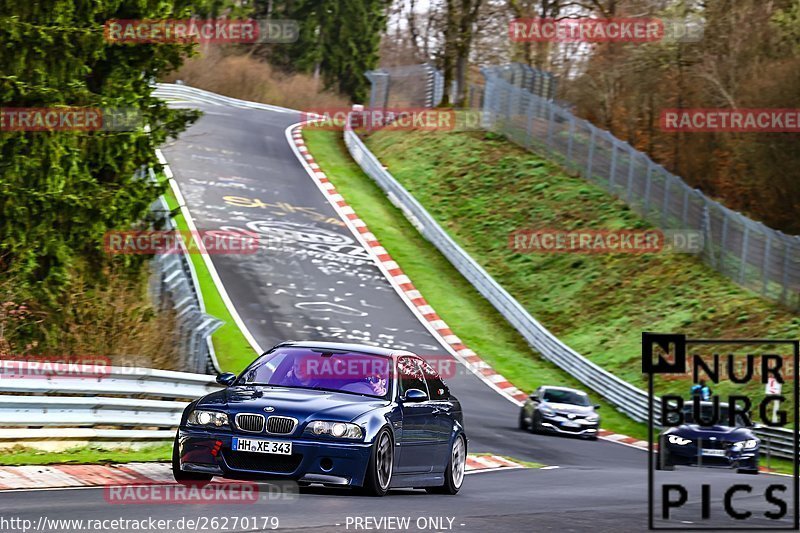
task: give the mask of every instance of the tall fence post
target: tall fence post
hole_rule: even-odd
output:
[[[586,179],[592,180],[592,167],[595,148],[596,138],[596,128],[590,125],[590,132],[591,130],[587,160],[586,175]]]
[[[743,284],[747,262],[748,251],[749,243],[749,238],[750,228],[746,223],[745,226],[744,233],[740,258],[740,265],[738,277],[740,284]]]
[[[633,183],[635,163],[635,159],[637,152],[633,148],[629,146],[629,168],[628,170],[626,200],[629,206],[632,200]]]
[[[611,140],[611,148],[612,146],[611,157],[610,169],[609,178],[609,189],[612,193],[614,192],[616,175],[617,161],[617,144],[613,138]]]

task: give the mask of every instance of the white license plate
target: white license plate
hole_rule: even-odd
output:
[[[716,457],[722,456],[722,457],[726,456],[726,451],[724,450],[712,449],[703,449],[702,451],[702,455],[707,456],[718,456]]]
[[[573,421],[566,421],[561,424],[565,427],[576,428],[580,426],[581,425],[577,422]]]
[[[280,441],[272,441],[257,439],[240,438],[234,437],[232,440],[232,450],[246,452],[271,454],[292,455],[292,442]]]

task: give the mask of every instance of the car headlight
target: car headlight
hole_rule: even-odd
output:
[[[317,420],[309,422],[305,432],[312,435],[319,436],[330,436],[335,438],[358,439],[363,438],[363,432],[361,427],[355,424],[350,423]]]
[[[540,406],[539,410],[542,415],[547,416],[553,416],[555,415],[555,411],[551,408],[547,406]]]
[[[198,410],[193,410],[187,418],[188,425],[212,427],[222,427],[228,425],[228,417],[226,413],[216,411]]]
[[[677,435],[669,435],[668,438],[668,443],[682,446],[690,444],[693,441],[690,439],[684,438]]]
[[[737,442],[733,445],[735,449],[742,449],[751,450],[759,446],[759,439],[749,439],[749,440]]]
[[[586,416],[585,420],[588,422],[593,423],[598,421],[599,419],[599,415],[595,414],[591,414],[587,416]]]

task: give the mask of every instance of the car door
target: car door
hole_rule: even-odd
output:
[[[438,431],[434,405],[430,400],[409,402],[404,400],[405,394],[409,389],[418,389],[429,394],[425,380],[417,358],[409,356],[404,356],[397,359],[397,371],[399,387],[398,393],[402,416],[402,430],[400,434],[397,473],[422,473],[431,471],[436,460],[435,456],[438,444]]]
[[[434,452],[436,469],[442,471],[446,468],[450,453],[450,439],[453,433],[455,422],[460,416],[460,405],[451,398],[449,389],[435,370],[423,359],[420,363],[428,387],[430,402],[434,409],[433,412],[436,424],[436,447]]]

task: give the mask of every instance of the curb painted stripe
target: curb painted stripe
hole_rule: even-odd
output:
[[[0,467],[0,491],[27,489],[82,488],[112,486],[174,484],[170,463],[129,463],[116,465],[64,465]],[[507,459],[491,455],[467,455],[466,471],[475,472],[485,470],[494,470],[526,467]],[[246,481],[220,479],[213,484],[240,484]]]
[[[328,198],[345,221],[354,228],[356,236],[361,236],[364,245],[373,256],[380,269],[387,274],[387,279],[406,300],[419,317],[429,328],[436,332],[441,343],[478,377],[508,399],[519,405],[529,396],[516,387],[484,361],[473,351],[466,347],[423,297],[397,263],[369,230],[366,224],[336,190],[334,186],[308,150],[302,135],[302,130],[306,123],[299,123],[287,128],[287,140],[291,140],[292,146],[301,163],[306,166],[309,175]],[[599,438],[647,451],[647,442],[623,435],[601,430],[599,434]]]
[[[425,323],[438,334],[441,343],[452,353],[460,356],[465,347],[459,337],[455,335],[446,323],[423,298],[410,279],[386,251],[374,235],[369,230],[367,225],[344,200],[322,170],[316,170],[320,168],[307,148],[302,136],[302,130],[305,122],[288,127],[286,136],[293,142],[295,151],[301,161],[315,170],[308,173],[330,200],[335,196],[336,209],[361,237],[367,249],[371,254],[382,271],[388,274],[387,278],[402,294]],[[493,388],[518,405],[528,397],[478,357],[471,360],[462,360],[466,367]],[[471,350],[469,355],[475,355]]]

